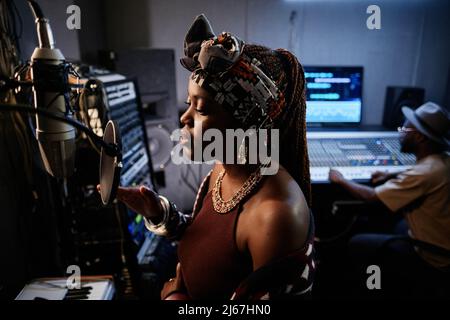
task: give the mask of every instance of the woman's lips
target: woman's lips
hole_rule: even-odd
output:
[[[188,144],[188,139],[187,139],[183,137],[181,137],[179,141],[180,144],[183,145],[183,146]]]
[[[182,145],[188,145],[191,139],[189,138],[191,137],[189,133],[184,130],[181,131],[181,136],[179,140],[179,143]]]

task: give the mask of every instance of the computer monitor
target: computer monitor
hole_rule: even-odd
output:
[[[305,66],[304,69],[307,88],[306,93],[306,102],[307,106],[306,117],[307,125],[359,125],[361,121],[362,105],[362,97],[363,67],[312,66]]]
[[[124,187],[132,187],[145,185],[154,190],[153,179],[153,173],[150,152],[148,148],[148,140],[146,134],[138,86],[135,80],[122,77],[124,79],[109,81],[103,81],[109,108],[109,114],[111,119],[115,121],[118,125],[121,136],[122,148],[122,169],[120,181],[120,185]],[[148,233],[142,217],[127,207],[127,226],[132,240],[137,247],[141,247]]]
[[[112,81],[104,84],[108,102],[110,118],[118,123],[122,144],[122,169],[120,181],[120,185],[126,187],[134,187],[144,185],[155,191],[152,161],[146,132],[137,82],[131,79],[125,79],[117,81]],[[154,273],[156,278],[151,281],[161,281],[167,279],[171,270],[175,270],[176,262],[176,248],[171,241],[147,230],[142,216],[127,207],[127,226],[130,237],[137,249],[136,259],[138,264],[145,267],[146,272],[150,271]]]

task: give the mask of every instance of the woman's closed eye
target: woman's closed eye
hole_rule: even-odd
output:
[[[196,107],[198,108],[194,108],[195,111],[201,115],[207,115],[207,113],[205,109],[206,108],[201,107],[201,108]],[[193,102],[189,99],[187,99],[184,103],[190,107],[192,103]]]
[[[207,112],[203,109],[196,108],[195,111],[201,115],[203,116],[207,115]]]

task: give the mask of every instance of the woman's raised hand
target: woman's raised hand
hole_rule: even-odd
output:
[[[138,187],[119,187],[117,191],[117,199],[125,204],[129,208],[147,218],[157,219],[158,217],[162,217],[163,209],[161,205],[160,200],[158,196],[155,192],[144,186]],[[97,185],[97,190],[100,191],[100,185]]]

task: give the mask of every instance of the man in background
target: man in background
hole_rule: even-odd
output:
[[[449,113],[435,103],[427,102],[414,111],[407,107],[401,108],[406,120],[403,127],[399,128],[401,152],[412,153],[416,156],[416,164],[406,171],[395,174],[376,172],[372,175],[372,183],[383,183],[373,188],[345,179],[341,173],[332,169],[329,174],[330,181],[340,185],[355,197],[370,203],[383,203],[390,211],[403,213],[404,218],[395,229],[394,234],[362,234],[354,236],[349,242],[349,254],[354,266],[358,268],[357,272],[364,272],[364,281],[359,280],[363,286],[367,277],[366,268],[371,264],[380,265],[381,272],[392,276],[397,283],[403,277],[405,281],[402,292],[412,292],[405,285],[423,276],[448,273],[450,267],[450,157],[447,152],[450,145],[448,135],[450,128]],[[407,237],[398,237],[402,233]]]

